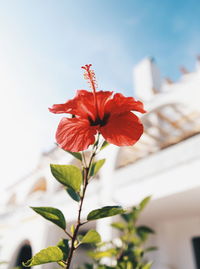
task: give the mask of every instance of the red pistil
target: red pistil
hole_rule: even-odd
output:
[[[89,83],[92,89],[94,97],[94,102],[96,110],[97,116],[96,114],[97,118],[99,117],[98,108],[97,100],[96,91],[97,84],[94,70],[90,70],[90,68],[92,65],[93,64],[90,64],[80,67],[86,71],[84,74],[84,77]]]

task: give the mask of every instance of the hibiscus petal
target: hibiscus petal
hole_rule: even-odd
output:
[[[62,104],[55,104],[51,107],[53,108],[49,108],[49,111],[56,114],[66,113],[70,113],[73,114],[72,111],[72,109],[73,105],[71,100],[67,101],[66,103]]]
[[[107,104],[105,108],[105,111],[106,113],[119,114],[130,111],[137,111],[143,113],[145,113],[146,112],[143,107],[143,103],[139,101],[137,101],[132,97],[126,97],[119,93],[116,93],[113,98]]]
[[[75,97],[72,99],[63,104],[57,104],[53,105],[53,107],[48,109],[50,112],[58,114],[59,113],[67,113],[72,114],[78,116],[82,118],[88,118],[88,116],[95,121],[96,111],[94,104],[94,97],[92,92],[89,92],[85,90],[78,90]]]
[[[111,117],[106,125],[100,128],[101,133],[105,139],[107,141],[112,144],[114,144],[118,146],[130,146],[134,144],[138,141],[141,136],[143,132],[143,126],[140,120],[137,116],[130,112],[125,112],[127,113],[120,114],[116,114],[112,116]]]
[[[98,113],[100,118],[103,119],[105,111],[104,112],[106,104],[108,103],[111,98],[111,97],[113,93],[114,92],[108,91],[99,91],[96,93],[97,97]]]
[[[56,140],[59,146],[65,150],[76,152],[82,151],[88,148],[90,144],[94,144],[95,140],[95,135],[98,129],[94,126],[90,126],[89,121],[85,119],[75,118],[62,118],[59,124],[56,134]]]
[[[67,113],[80,116],[80,114],[83,114],[85,111],[82,113],[81,113],[80,108],[78,104],[83,95],[84,97],[85,95],[86,99],[91,99],[92,95],[93,97],[92,93],[85,90],[78,90],[76,95],[75,98],[68,100],[66,103],[62,104],[55,104],[51,107],[53,108],[49,108],[49,111],[56,114],[65,113]]]
[[[82,90],[81,91],[77,91],[76,100],[76,111],[75,115],[78,115],[83,118],[88,118],[88,115],[94,122],[97,117],[97,113],[94,100],[94,93]],[[108,91],[97,91],[96,94],[98,110],[99,117],[102,118],[104,117],[104,108],[106,104],[110,98],[112,94],[112,92]]]
[[[96,107],[95,109],[94,97],[93,93],[85,90],[78,90],[76,94],[75,98],[72,99],[63,104],[56,104],[51,107],[53,108],[49,108],[49,111],[56,114],[61,113],[67,113],[71,114],[84,118],[88,119],[89,116],[94,122],[96,120],[97,114]],[[112,92],[108,91],[100,91],[96,93],[97,99],[98,111],[100,118],[104,118],[104,108],[106,104],[110,98],[112,94]]]
[[[76,115],[80,116],[82,118],[88,118],[88,116],[92,119],[94,120],[96,116],[96,111],[94,103],[94,98],[93,93],[85,90],[78,90],[75,98],[74,99],[75,116]]]

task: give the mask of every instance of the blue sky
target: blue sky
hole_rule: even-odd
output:
[[[49,113],[47,108],[53,104],[63,102],[74,95],[74,90],[87,87],[82,77],[81,65],[92,63],[96,71],[98,82],[100,89],[120,91],[127,95],[133,95],[132,74],[132,67],[145,56],[153,56],[156,60],[162,74],[175,80],[179,78],[179,68],[182,64],[190,70],[194,69],[195,56],[200,53],[200,2],[193,0],[167,0],[163,1],[155,0],[148,1],[140,0],[79,0],[75,1],[59,0],[0,0],[0,66],[1,116],[4,127],[1,136],[1,147],[3,151],[5,181],[9,182],[14,181],[29,171],[37,164],[40,153],[53,146],[55,130],[60,117]],[[10,163],[14,163],[13,172],[7,173]]]

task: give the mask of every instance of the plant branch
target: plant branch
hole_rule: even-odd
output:
[[[76,227],[74,233],[71,237],[71,247],[67,261],[66,269],[69,269],[72,260],[73,254],[76,249],[75,243],[78,233],[80,226],[88,222],[86,221],[82,223],[81,222],[81,214],[86,191],[88,183],[89,183],[89,174],[92,163],[93,160],[96,154],[97,146],[95,150],[92,154],[89,163],[88,167],[84,167],[83,174],[83,191],[80,202],[78,214]]]
[[[81,214],[82,210],[83,202],[85,195],[86,190],[88,183],[88,168],[84,168],[84,183],[83,192],[80,203],[78,214],[77,222],[75,230],[73,235],[72,236],[71,247],[68,258],[67,263],[66,269],[69,269],[72,260],[73,254],[76,248],[75,246],[75,242],[78,234],[79,229],[81,225]]]
[[[72,235],[66,230],[63,231],[67,234],[68,237],[72,239]]]
[[[74,252],[76,249],[75,242],[78,235],[79,229],[80,227],[86,223],[88,222],[86,221],[81,223],[81,214],[86,191],[90,176],[90,172],[93,160],[95,156],[98,149],[99,138],[99,134],[98,133],[97,141],[94,149],[93,150],[88,166],[84,166],[83,169],[83,191],[80,202],[77,220],[77,224],[76,225],[75,230],[72,236],[70,234],[71,242],[71,247],[67,261],[66,269],[69,269],[70,267],[70,266]],[[84,153],[82,153],[84,159],[85,165],[86,163]],[[67,232],[68,236],[70,235]]]

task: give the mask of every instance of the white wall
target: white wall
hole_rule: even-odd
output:
[[[195,269],[195,260],[194,260],[192,244],[191,239],[195,236],[200,236],[200,216],[195,216],[197,217],[187,218],[188,217],[174,219],[163,221],[159,221],[153,225],[156,231],[155,244],[158,246],[159,250],[152,254],[152,259],[155,261],[152,269]]]

